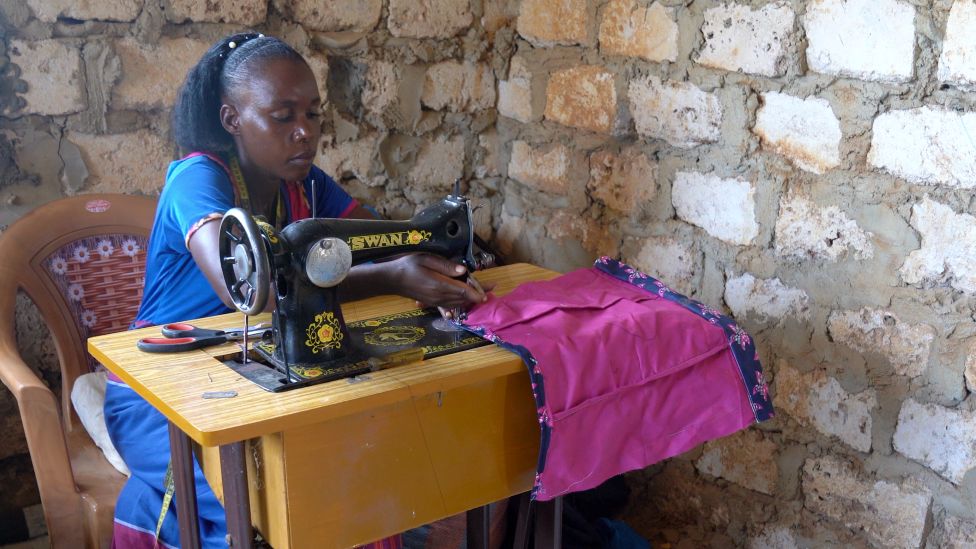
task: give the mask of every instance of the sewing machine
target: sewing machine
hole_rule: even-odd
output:
[[[219,243],[224,281],[236,309],[248,316],[262,312],[270,296],[276,301],[271,333],[255,344],[251,353],[243,353],[241,359],[225,357],[224,363],[259,386],[274,392],[345,377],[351,377],[396,364],[463,350],[484,344],[481,340],[440,317],[436,310],[423,309],[346,324],[338,300],[338,289],[353,266],[370,261],[379,261],[406,253],[432,253],[464,264],[470,272],[494,265],[494,256],[476,249],[470,200],[460,195],[458,182],[452,194],[405,221],[317,218],[297,221],[278,231],[239,208],[230,209],[221,220]]]

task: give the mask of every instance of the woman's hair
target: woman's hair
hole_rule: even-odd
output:
[[[249,71],[253,69],[255,61],[273,58],[281,58],[305,61],[301,55],[285,42],[277,38],[254,33],[239,33],[224,38],[212,46],[189,72],[178,93],[172,116],[174,139],[184,153],[196,151],[218,153],[233,151],[234,143],[230,135],[223,127],[220,120],[221,99],[250,79]]]

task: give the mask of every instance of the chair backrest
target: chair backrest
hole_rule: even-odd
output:
[[[88,336],[125,330],[134,318],[141,298],[144,278],[147,241],[154,217],[156,200],[144,197],[100,194],[60,199],[37,208],[12,224],[0,236],[0,292],[15,292],[20,288],[33,300],[50,330],[59,360],[62,377],[61,406],[66,430],[70,430],[73,422],[70,400],[71,389],[78,376],[91,371],[94,363],[85,349]],[[8,338],[12,332],[13,311],[0,311],[1,324],[11,321],[9,326],[0,326]],[[13,303],[13,299],[0,299],[5,304]]]

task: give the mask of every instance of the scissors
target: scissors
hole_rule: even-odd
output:
[[[136,346],[142,351],[156,353],[181,352],[220,344],[230,341],[242,340],[244,336],[244,330],[240,328],[223,330],[200,328],[188,323],[170,323],[162,326],[161,330],[163,337],[152,337],[139,339]],[[248,336],[260,338],[270,331],[266,324],[260,324],[249,329]]]

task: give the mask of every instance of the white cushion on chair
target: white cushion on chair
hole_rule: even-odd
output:
[[[82,423],[89,435],[104,455],[106,459],[113,467],[126,476],[130,476],[130,471],[110,440],[104,417],[104,405],[106,389],[106,372],[95,372],[82,375],[76,380],[71,393],[71,401]]]

